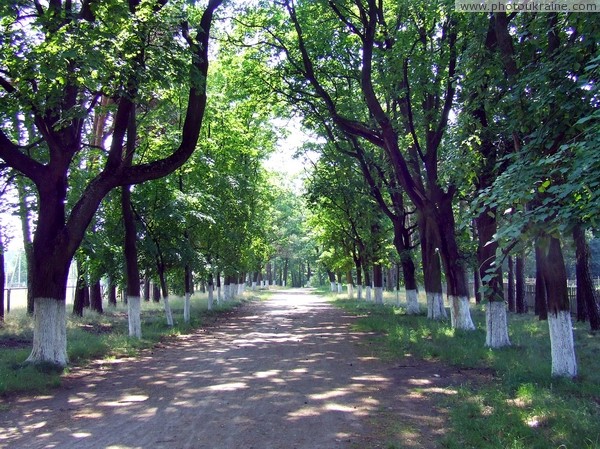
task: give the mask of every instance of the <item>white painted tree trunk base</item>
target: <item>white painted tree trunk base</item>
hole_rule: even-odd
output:
[[[557,314],[549,313],[548,317],[549,329],[551,344],[552,372],[552,376],[573,378],[577,376],[577,364],[574,345],[572,322],[571,316],[569,311],[561,311]]]
[[[382,305],[383,303],[383,288],[381,287],[374,287],[375,295],[375,304]]]
[[[64,367],[68,364],[66,329],[66,306],[64,300],[58,300],[51,298],[34,298],[34,313],[33,317],[34,327],[32,352],[25,362],[34,363],[48,363]]]
[[[511,346],[511,344],[508,333],[508,326],[506,306],[504,301],[492,301],[487,303],[486,308],[486,346],[492,348],[498,348]]]
[[[471,330],[475,330],[475,327],[471,317],[468,297],[460,296],[448,295],[451,307],[451,324],[453,329]]]
[[[357,300],[360,301],[362,300],[362,294],[363,292],[362,285],[358,285],[357,288]]]
[[[348,290],[348,299],[354,299],[354,289],[352,284],[348,284],[347,288]]]
[[[257,282],[254,282],[253,280],[252,284],[252,288],[251,286],[252,291],[255,291],[257,288]]]
[[[336,283],[334,282],[330,282],[330,288],[331,292],[336,292]]]
[[[343,285],[340,283],[338,283],[337,286],[337,293],[339,294],[343,293]]]
[[[428,319],[437,320],[442,320],[447,318],[447,314],[444,306],[443,297],[443,293],[433,292],[426,292],[427,304],[428,316],[427,314]]]
[[[208,310],[212,310],[213,309],[214,301],[214,287],[213,285],[209,285],[208,288],[208,299],[207,306]]]
[[[129,336],[140,339],[142,338],[141,315],[141,298],[138,296],[127,296],[128,314]]]
[[[367,286],[366,289],[366,300],[367,302],[371,302],[372,300],[372,288],[369,286]]]
[[[184,306],[184,320],[185,324],[190,322],[191,308],[191,297],[190,293],[186,293],[185,295]]]
[[[167,325],[171,327],[174,325],[171,307],[170,306],[169,297],[167,296],[163,296],[164,309],[166,317]]]
[[[407,314],[411,315],[420,314],[420,306],[418,300],[418,294],[417,290],[413,289],[411,290],[406,290],[407,308]]]

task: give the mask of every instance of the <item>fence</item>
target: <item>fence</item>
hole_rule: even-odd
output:
[[[535,278],[528,278],[525,283],[524,290],[525,302],[529,310],[534,310],[535,306]],[[577,295],[577,286],[575,280],[569,280],[567,287],[571,313],[575,315],[577,312],[577,303],[576,299]],[[595,290],[600,290],[600,278],[598,278],[593,281]],[[506,300],[508,289],[508,285],[505,281],[504,286],[505,298]]]

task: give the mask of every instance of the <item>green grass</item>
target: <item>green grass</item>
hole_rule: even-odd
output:
[[[165,338],[189,333],[224,312],[251,298],[262,298],[268,296],[268,292],[251,292],[241,299],[224,303],[208,312],[206,295],[194,295],[192,299],[190,324],[183,322],[183,298],[169,297],[175,322],[173,327],[167,326],[162,303],[142,302],[142,339],[129,338],[126,305],[120,304],[115,308],[105,306],[105,314],[99,314],[86,310],[83,317],[69,316],[67,326],[67,349],[70,365],[64,370],[54,366],[36,365],[24,363],[31,351],[33,333],[31,317],[26,314],[24,309],[15,309],[6,315],[4,324],[0,328],[0,395],[27,393],[43,393],[60,385],[62,375],[74,365],[82,365],[95,359],[135,356],[142,349],[152,347]]]
[[[374,345],[379,356],[393,360],[412,355],[429,360],[438,360],[463,369],[475,368],[489,371],[492,375],[490,382],[466,383],[458,389],[458,394],[439,396],[440,405],[449,409],[451,431],[439,443],[440,447],[453,449],[477,448],[546,449],[550,448],[571,449],[600,449],[600,335],[590,335],[588,323],[575,323],[574,331],[579,372],[578,378],[574,380],[551,378],[550,345],[547,322],[541,322],[531,315],[520,316],[511,314],[509,318],[512,347],[494,350],[485,347],[485,315],[482,307],[472,307],[472,315],[477,330],[470,332],[453,330],[448,322],[434,322],[423,316],[406,316],[404,309],[389,305],[396,300],[393,296],[387,298],[385,307],[346,299],[338,299],[334,302],[344,309],[360,316],[356,326],[358,330],[376,333],[375,339],[381,344]]]

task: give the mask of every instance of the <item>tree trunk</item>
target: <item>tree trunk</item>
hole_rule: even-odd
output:
[[[439,246],[447,282],[447,294],[450,301],[451,309],[451,322],[453,328],[465,330],[474,330],[475,327],[471,317],[469,302],[469,292],[465,267],[456,240],[454,215],[452,205],[452,196],[448,195],[443,195],[443,199],[439,201],[437,209],[437,215],[433,215],[432,219],[439,228],[437,235],[439,239],[440,245]]]
[[[24,180],[21,176],[17,176],[16,180],[19,202],[19,216],[21,223],[21,227],[23,238],[23,244],[27,266],[27,313],[31,315],[33,311],[34,304],[31,285],[32,277],[31,269],[32,265],[32,252],[33,250],[30,223],[30,211],[28,205],[27,194]]]
[[[351,270],[346,271],[346,278],[348,294],[348,299],[354,299],[354,283]]]
[[[144,278],[144,301],[148,302],[150,301],[151,291],[151,286],[150,279],[148,275],[147,274]]]
[[[160,302],[161,295],[160,290],[160,285],[153,281],[152,284],[152,298],[153,302],[157,303]]]
[[[273,271],[272,264],[273,263],[269,262],[266,267],[267,274],[267,278],[268,286],[272,286],[273,284]]]
[[[116,307],[117,303],[116,292],[116,286],[114,285],[112,277],[108,276],[107,295],[107,299],[109,306],[114,307]]]
[[[336,292],[336,287],[335,274],[333,271],[329,270],[327,270],[328,277],[330,282],[330,291],[332,292]]]
[[[498,245],[494,238],[497,228],[496,209],[487,209],[480,214],[477,219],[478,251],[479,274],[482,281],[483,299],[487,301],[486,310],[486,347],[495,348],[510,346],[506,309],[503,291],[502,268],[496,261]]]
[[[217,271],[216,276],[217,298],[217,304],[220,304],[222,300],[221,278],[221,277],[220,273],[221,272]]]
[[[585,236],[585,232],[581,225],[576,225],[573,230],[573,237],[576,248],[576,268],[577,290],[577,319],[583,318],[587,315],[589,319],[591,331],[596,331],[600,329],[600,298],[594,287],[590,273],[589,260],[590,262],[590,250]],[[588,313],[580,313],[580,307]]]
[[[512,256],[508,256],[508,270],[507,289],[508,287],[507,296],[508,308],[509,312],[516,312],[515,285],[514,264],[514,260]]]
[[[548,302],[548,318],[550,334],[552,358],[552,376],[571,377],[577,376],[577,364],[576,360],[567,284],[567,276],[560,241],[554,237],[545,237],[544,242],[546,247],[541,249],[541,259]]]
[[[535,314],[538,315],[539,320],[547,320],[548,316],[546,283],[544,278],[545,274],[542,268],[544,255],[541,247],[540,238],[537,238],[535,244],[536,271],[535,290]]]
[[[33,273],[32,288],[34,300],[34,310],[33,319],[34,333],[32,351],[26,362],[33,363],[49,363],[64,367],[68,364],[66,330],[66,288],[70,262],[73,254],[66,250],[60,239],[54,236],[49,232],[48,220],[43,225],[40,219],[33,245]]]
[[[357,283],[356,281],[357,287],[357,300],[360,301],[362,300],[362,293],[363,281],[362,276],[361,257],[356,257],[355,260],[356,277]]]
[[[418,301],[418,293],[414,262],[411,255],[410,244],[410,232],[406,228],[404,214],[402,217],[393,219],[394,235],[394,245],[400,257],[403,276],[407,302],[407,314],[420,314],[420,307]]]
[[[141,339],[142,335],[141,320],[140,277],[137,256],[137,236],[135,220],[131,204],[131,197],[130,186],[123,186],[121,189],[121,205],[122,217],[124,228],[124,243],[123,243],[125,263],[126,299],[128,307],[128,324],[129,336]],[[149,296],[149,288],[143,293]]]
[[[373,265],[373,282],[374,288],[375,304],[383,305],[383,272],[382,267],[378,262]]]
[[[288,277],[288,273],[289,259],[285,257],[284,262],[283,275],[283,279],[282,286],[286,286]]]
[[[90,309],[100,314],[103,314],[102,294],[100,280],[96,280],[90,288]]]
[[[473,272],[474,293],[475,299],[476,304],[480,304],[482,300],[482,297],[480,283],[480,277],[478,268],[476,268]]]
[[[190,266],[187,263],[184,268],[184,285],[185,289],[184,310],[184,322],[189,324],[191,316],[191,295],[192,275]]]
[[[519,253],[516,258],[516,273],[515,277],[516,291],[515,297],[516,307],[516,313],[523,314],[527,312],[527,306],[525,298],[525,256],[523,253]]]
[[[78,260],[76,260],[77,268],[77,275],[76,288],[74,297],[73,310],[73,314],[82,318],[85,304],[85,292],[87,289],[85,278],[85,274],[83,268],[83,264]]]
[[[213,309],[214,301],[214,282],[212,274],[213,273],[209,273],[208,278],[208,289],[207,287],[208,293],[208,301],[207,306],[208,310],[212,310]]]
[[[419,229],[421,244],[422,260],[424,279],[424,285],[427,299],[428,319],[441,320],[446,318],[447,314],[444,305],[441,278],[441,263],[438,246],[436,244],[437,239],[434,234],[433,224],[421,213],[419,213]]]

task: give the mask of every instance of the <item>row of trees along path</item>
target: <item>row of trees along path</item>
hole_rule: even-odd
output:
[[[377,238],[356,250],[356,266],[367,260],[372,267],[376,299],[381,299],[381,254],[385,246],[385,215],[393,225],[393,242],[401,262],[409,302],[416,306],[416,265],[412,249],[420,245],[422,274],[430,319],[444,319],[442,280],[446,282],[452,327],[474,331],[469,305],[465,255],[466,225],[475,218],[478,273],[487,305],[486,345],[494,349],[510,345],[501,278],[503,258],[510,252],[524,253],[527,241],[535,240],[539,282],[544,284],[551,338],[553,376],[576,377],[577,370],[561,238],[569,232],[580,242],[578,258],[585,259],[585,231],[597,228],[598,193],[598,85],[597,27],[583,15],[456,14],[450,1],[437,6],[412,2],[321,2],[288,0],[233,11],[221,0],[211,0],[199,7],[171,2],[118,2],[105,9],[88,0],[78,3],[57,1],[2,6],[6,21],[0,76],[2,97],[0,143],[3,177],[34,185],[36,222],[33,241],[26,243],[34,319],[33,347],[28,362],[66,365],[66,281],[70,264],[89,230],[101,227],[96,212],[113,189],[122,188],[127,290],[131,336],[140,337],[139,277],[135,247],[135,214],[156,245],[158,272],[166,271],[157,236],[161,227],[143,220],[132,207],[132,194],[181,168],[204,145],[217,147],[255,126],[252,120],[227,123],[217,113],[200,136],[207,109],[207,79],[222,80],[224,69],[209,74],[209,38],[218,13],[231,23],[220,30],[222,69],[245,57],[243,65],[224,86],[237,81],[259,98],[290,106],[325,143],[309,147],[346,163],[349,173],[359,172],[362,181],[360,210],[373,219],[366,232]],[[240,270],[239,260],[230,264],[226,277],[238,277],[245,271],[260,271],[269,259],[265,241],[253,245],[262,257]],[[257,176],[258,168],[245,157],[235,162],[249,171],[230,183],[239,185]],[[186,314],[189,318],[189,286],[195,270],[185,261]],[[231,247],[218,252],[249,260],[234,248],[238,235],[228,236]],[[160,276],[167,318],[172,325],[166,282]],[[208,178],[216,161],[208,152],[202,156],[208,167],[201,177]],[[205,249],[204,266],[195,272],[212,270],[213,254]],[[177,183],[181,198],[190,184],[182,174]],[[590,317],[599,310],[592,293],[588,305]],[[193,247],[187,227],[182,236],[186,246]],[[247,224],[246,213],[229,219]],[[240,97],[221,102],[228,105],[241,104]],[[223,222],[216,213],[204,222]],[[247,199],[259,211],[258,197]],[[205,235],[199,240],[215,242],[214,235]],[[234,141],[237,148],[246,147],[245,141]],[[228,137],[214,141],[219,131]],[[466,208],[469,218],[458,215]],[[154,113],[161,119],[147,120]]]

